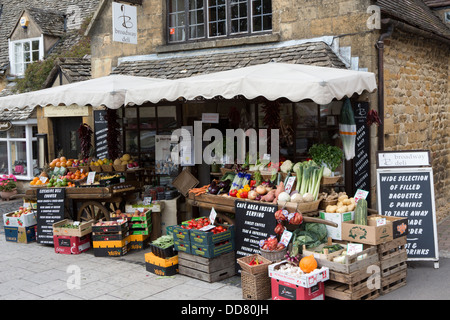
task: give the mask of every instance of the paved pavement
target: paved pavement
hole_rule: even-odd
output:
[[[126,256],[115,258],[100,258],[93,255],[92,250],[78,255],[55,254],[54,247],[35,243],[26,244],[14,243],[5,241],[4,230],[1,226],[0,233],[0,300],[150,300],[205,300],[242,301],[242,290],[240,284],[240,277],[236,276],[219,282],[209,283],[181,275],[169,277],[161,277],[146,271],[144,255],[148,250],[129,252]],[[434,269],[432,263],[422,262],[408,263],[407,285],[379,298],[381,300],[412,300],[416,299],[445,300],[450,298],[450,290],[448,286],[450,274],[450,218],[438,225],[440,245],[440,269]],[[0,213],[10,212],[22,204],[20,200],[0,203]],[[2,215],[0,215],[0,225],[3,226]],[[79,283],[74,279],[80,279]]]

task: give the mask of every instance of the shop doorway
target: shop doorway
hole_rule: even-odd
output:
[[[54,136],[55,154],[57,158],[59,155],[64,156],[68,159],[77,159],[80,152],[80,145],[77,131],[82,123],[82,117],[70,117],[68,118],[53,118],[53,128]]]

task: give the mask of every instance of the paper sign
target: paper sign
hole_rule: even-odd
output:
[[[357,203],[359,199],[366,199],[368,195],[369,192],[364,190],[358,189],[355,194],[354,198],[356,203]]]
[[[296,179],[296,177],[294,176],[290,176],[292,177],[289,177],[285,187],[285,191],[289,194],[290,194],[291,190]]]
[[[210,224],[214,225],[215,220],[217,215],[217,213],[214,208],[212,208],[209,216]]]
[[[90,185],[91,183],[92,185],[95,179],[96,172],[94,171],[92,171],[88,173],[87,181],[86,184]]]
[[[144,205],[150,205],[152,201],[152,197],[144,197],[143,202]]]
[[[48,178],[49,177],[41,176],[40,179],[41,182],[45,184],[47,182]]]
[[[348,243],[347,246],[347,255],[352,255],[363,251],[363,244],[355,243]]]
[[[282,235],[281,236],[279,243],[285,244],[283,245],[286,247],[287,247],[289,243],[293,233],[285,229]]]

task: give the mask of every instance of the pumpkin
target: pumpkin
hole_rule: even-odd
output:
[[[305,273],[309,273],[313,271],[317,268],[317,262],[312,254],[308,256],[304,257],[300,260],[299,265],[300,269]]]

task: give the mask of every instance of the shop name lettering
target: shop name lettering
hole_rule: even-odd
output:
[[[236,208],[250,210],[246,212],[247,217],[248,216],[252,216],[259,217],[263,218],[265,213],[274,213],[275,211],[275,207],[272,207],[264,206],[256,204],[244,202],[237,202],[236,204]]]
[[[219,129],[208,129],[202,135],[202,121],[194,121],[193,137],[189,130],[183,128],[174,130],[171,136],[172,145],[171,158],[174,163],[181,164],[180,152],[192,149],[192,141],[194,146],[193,155],[194,153],[195,164],[202,164],[203,162],[209,165],[214,163],[219,164],[233,164],[235,159],[237,164],[244,164],[246,160],[247,140],[248,144],[249,155],[248,164],[256,164],[258,159],[258,153],[261,157],[266,154],[271,154],[270,160],[274,163],[279,163],[279,129],[270,129],[270,143],[271,149],[269,153],[267,149],[269,140],[267,129],[260,129],[257,131],[254,129],[249,129],[245,131],[242,129],[226,129],[225,138]],[[202,143],[206,141],[211,143],[204,148]],[[234,152],[235,148],[237,151],[236,158]],[[164,159],[155,159],[158,160],[166,160]]]

